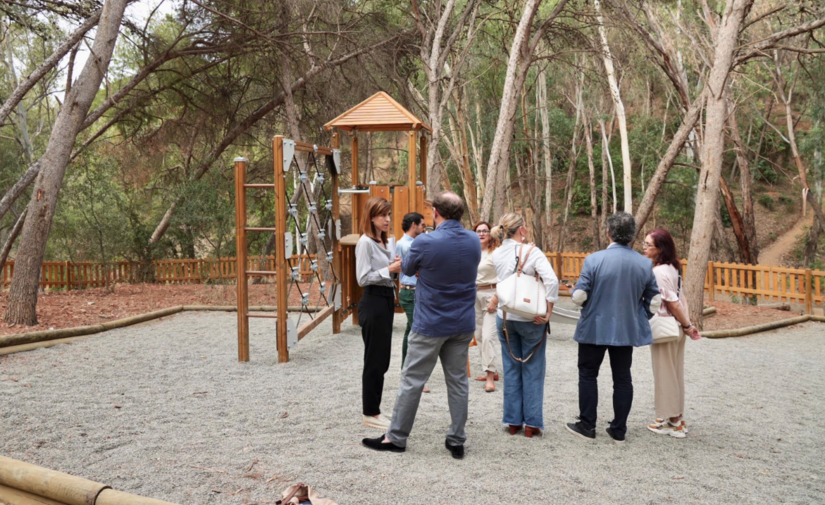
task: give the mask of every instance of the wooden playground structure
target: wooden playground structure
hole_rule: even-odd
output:
[[[289,361],[289,349],[328,317],[333,317],[333,333],[340,333],[342,321],[350,314],[357,322],[357,304],[361,291],[355,279],[354,248],[358,238],[357,227],[360,210],[370,197],[383,197],[391,203],[392,213],[391,233],[398,239],[402,236],[401,221],[406,213],[416,211],[424,215],[427,223],[432,226],[432,210],[425,201],[427,135],[432,129],[384,92],[379,92],[325,124],[326,131],[331,131],[331,147],[322,147],[275,136],[273,140],[273,183],[251,184],[246,182],[247,159],[235,159],[238,327],[238,361],[249,361],[249,317],[274,318],[279,363]],[[362,185],[359,179],[359,147],[358,136],[359,132],[407,132],[408,148],[407,185],[382,185],[374,181]],[[271,270],[249,268],[248,236],[250,232],[274,233],[275,239],[275,269]],[[277,304],[275,313],[249,311],[248,279],[274,276]],[[274,191],[274,223],[249,223],[247,206],[248,190]],[[340,188],[341,156],[339,131],[348,132],[351,140],[351,188]],[[353,233],[341,237],[341,195],[351,195]],[[298,258],[305,252],[314,255],[308,280],[294,260],[293,245],[299,246]],[[300,307],[293,311],[298,317],[290,318],[288,301],[293,290],[300,295]]]

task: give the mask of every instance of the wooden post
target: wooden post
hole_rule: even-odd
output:
[[[351,137],[351,186],[354,188],[358,187],[360,183],[359,178],[358,155],[358,141],[357,130],[353,129],[350,133]],[[360,215],[360,206],[356,204],[356,195],[353,195],[351,210],[353,232],[355,232]]]
[[[409,157],[408,162],[408,186],[409,190],[408,199],[408,207],[410,211],[415,209],[415,204],[416,174],[416,132],[413,130],[408,132]]]
[[[337,171],[341,168],[336,166],[336,172],[331,174],[332,180],[332,213],[335,229],[333,233],[336,234],[333,238],[333,270],[338,274],[338,282],[333,284],[333,298],[332,303],[335,304],[334,298],[336,293],[340,290],[341,294],[339,298],[341,302],[341,309],[333,311],[332,320],[333,334],[340,334],[342,322],[341,312],[344,308],[344,296],[342,284],[344,278],[344,274],[342,268],[342,254],[341,250],[340,239],[337,235],[340,231],[338,227],[340,222],[340,200],[338,192],[339,188],[339,179]],[[331,136],[331,147],[333,150],[340,149],[340,140],[337,132],[333,132]]]
[[[812,273],[811,269],[805,269],[805,296],[806,314],[811,315],[813,312],[813,294],[812,277]]]
[[[283,153],[283,144],[284,136],[274,136],[273,148],[275,197],[274,202],[276,217],[275,229],[276,245],[275,251],[276,265],[277,307],[276,334],[278,357],[278,363],[288,362],[289,356],[287,347],[288,343],[287,332],[287,302],[289,278],[287,274],[287,263],[285,241],[285,234],[287,230],[286,221],[288,201],[285,186],[285,170],[289,168],[284,166]]]
[[[706,281],[708,284],[708,296],[710,302],[714,301],[715,296],[715,284],[714,267],[712,261],[708,261],[708,268],[707,272]]]
[[[66,276],[66,291],[70,291],[72,286],[72,272],[71,263],[68,261],[65,262]]]
[[[249,333],[248,310],[248,289],[246,276],[248,248],[246,232],[246,181],[247,159],[239,157],[234,159],[235,165],[235,189],[236,199],[235,203],[236,223],[236,268],[237,302],[238,348],[238,362],[249,362]]]
[[[419,165],[420,166],[419,173],[419,179],[422,183],[425,188],[427,187],[427,168],[428,146],[428,142],[425,133],[422,131],[420,142]]]

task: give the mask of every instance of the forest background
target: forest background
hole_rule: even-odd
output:
[[[685,285],[694,318],[699,319],[705,270],[708,259],[758,263],[760,249],[806,214],[808,224],[788,262],[822,269],[822,195],[825,112],[825,7],[820,1],[730,0],[531,0],[519,1],[463,0],[392,2],[381,0],[105,0],[1,0],[0,13],[0,264],[14,257],[15,273],[4,318],[9,323],[34,324],[41,261],[103,261],[234,256],[234,193],[232,161],[237,155],[250,159],[249,182],[271,181],[271,138],[276,134],[320,145],[330,145],[323,124],[379,90],[386,91],[433,128],[428,156],[428,193],[452,188],[467,200],[467,221],[493,220],[510,209],[526,213],[535,242],[546,251],[592,251],[606,246],[602,230],[605,217],[618,209],[634,213],[642,231],[659,225],[670,230],[690,265]],[[350,181],[346,155],[343,185],[378,181],[405,184],[407,163],[404,139],[387,133],[361,134],[361,181]],[[262,195],[249,200],[251,216],[270,221],[273,200]],[[267,252],[272,241],[263,235],[250,242],[250,252]]]

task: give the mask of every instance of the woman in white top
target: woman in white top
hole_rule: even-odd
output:
[[[683,418],[685,397],[684,370],[685,334],[694,340],[702,338],[697,329],[690,323],[688,306],[681,287],[680,270],[681,266],[671,234],[664,229],[655,229],[647,234],[643,243],[643,254],[653,261],[653,272],[656,278],[662,301],[658,312],[660,316],[673,316],[682,327],[679,338],[675,341],[651,345],[651,354],[654,379],[654,400],[656,419],[648,427],[652,432],[678,438],[685,438],[688,429]]]
[[[494,380],[498,380],[498,373],[496,368],[498,341],[496,326],[496,304],[493,298],[495,294],[497,275],[492,259],[492,252],[499,246],[499,241],[490,235],[491,228],[488,222],[480,221],[473,228],[480,240],[482,250],[476,282],[477,293],[475,306],[476,318],[476,326],[475,335],[479,343],[481,362],[485,375],[476,377],[476,381],[486,381],[484,392],[495,392],[495,386]]]
[[[362,234],[357,243],[355,249],[357,282],[364,290],[358,305],[358,319],[365,347],[362,377],[362,412],[364,425],[386,430],[389,425],[389,419],[382,415],[380,407],[382,396],[384,376],[390,364],[392,330],[395,305],[395,290],[391,274],[401,272],[401,258],[391,258],[391,251],[387,248],[391,206],[385,198],[373,197],[367,201],[360,223]]]
[[[523,217],[516,213],[508,213],[501,217],[497,226],[490,233],[503,242],[491,255],[495,266],[499,283],[515,272],[520,254],[526,256],[522,272],[527,275],[538,274],[546,288],[545,297],[547,305],[547,313],[530,320],[515,314],[507,314],[506,326],[507,336],[504,330],[504,313],[498,309],[496,322],[501,345],[504,380],[503,423],[509,426],[509,433],[514,435],[524,428],[526,436],[541,435],[543,428],[543,396],[546,361],[545,353],[546,343],[545,337],[554,303],[558,298],[558,279],[544,252],[527,242],[528,233]]]

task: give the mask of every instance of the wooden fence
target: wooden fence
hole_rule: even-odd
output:
[[[44,262],[42,268],[41,287],[56,289],[80,289],[88,287],[101,287],[111,283],[129,283],[151,278],[158,283],[183,284],[217,282],[233,282],[236,278],[236,268],[235,257],[206,259],[158,260],[146,266],[136,262],[93,263],[53,262]],[[746,299],[803,304],[810,315],[814,308],[825,308],[825,271],[719,262],[709,262],[705,282],[705,291],[712,302],[717,294]],[[584,259],[590,253],[566,253],[548,252],[547,256],[560,279],[573,282],[578,278]],[[275,270],[275,256],[265,257],[251,257],[248,261],[248,270]],[[298,264],[300,273],[305,280],[311,275],[310,264],[311,256],[292,256],[293,265]],[[2,287],[8,287],[14,270],[14,261],[8,261],[2,272]],[[142,269],[149,269],[146,275],[142,275]],[[686,264],[683,260],[683,275]]]
[[[40,284],[42,288],[70,290],[104,286],[115,283],[132,283],[146,281],[167,284],[228,283],[236,280],[236,261],[234,257],[225,258],[157,260],[147,265],[137,262],[124,261],[107,263],[79,262],[44,262],[42,266]],[[275,271],[275,256],[249,257],[246,270]],[[291,264],[299,266],[299,273],[304,280],[312,275],[310,264],[315,255],[293,255]],[[14,261],[8,261],[3,269],[0,286],[9,287],[14,271]]]

